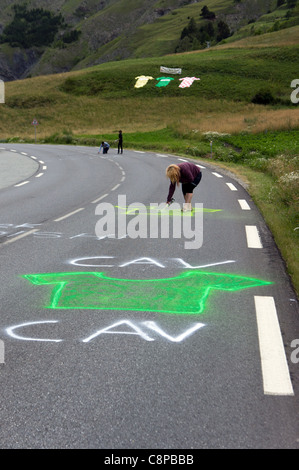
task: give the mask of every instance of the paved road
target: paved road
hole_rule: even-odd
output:
[[[168,184],[164,175],[166,166],[182,160],[176,156],[128,151],[119,156],[113,149],[107,156],[99,155],[94,148],[58,146],[2,145],[0,151],[0,166],[11,157],[22,160],[23,169],[18,168],[17,180],[0,181],[0,255],[1,263],[0,346],[1,406],[0,448],[194,449],[215,448],[299,448],[298,411],[298,363],[294,340],[299,337],[298,303],[271,235],[245,189],[228,175],[200,162],[203,178],[194,195],[194,203],[201,204],[191,221],[199,224],[194,231],[187,216],[174,212],[169,221],[186,221],[180,237],[154,238],[138,238],[142,225],[152,221],[150,204],[164,202],[167,196]],[[184,227],[200,245],[201,219],[203,223],[203,246],[187,249]],[[137,237],[125,236],[117,230],[125,219],[127,231]],[[183,203],[179,188],[175,192],[176,202]],[[14,164],[8,170],[16,176]]]

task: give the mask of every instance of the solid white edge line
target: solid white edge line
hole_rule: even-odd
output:
[[[259,343],[263,380],[264,393],[268,395],[294,395],[294,391],[292,385],[280,328],[275,305],[273,297],[254,296],[255,304]]]
[[[226,184],[229,188],[231,191],[238,191],[238,189],[231,183],[226,183]]]
[[[40,230],[38,229],[35,229],[31,230],[15,237],[2,243],[0,246],[2,245],[6,245],[12,243],[29,235],[38,231]]]
[[[85,209],[83,208],[79,208],[81,209],[78,209],[61,217],[57,219],[53,220],[56,222],[58,222],[67,218]]]
[[[255,226],[245,226],[247,241],[248,248],[254,248],[259,249],[263,248],[257,227]]]
[[[246,200],[238,200],[239,203],[242,210],[251,210],[251,209]]]

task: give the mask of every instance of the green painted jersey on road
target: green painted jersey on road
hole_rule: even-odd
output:
[[[238,290],[269,285],[267,281],[235,275],[193,271],[186,271],[175,277],[159,279],[139,280],[111,278],[100,272],[80,272],[27,275],[23,276],[35,285],[54,285],[51,294],[49,308],[68,309],[88,309],[142,311],[147,311],[177,314],[200,314],[204,311],[206,300],[209,294],[218,290],[234,292]]]

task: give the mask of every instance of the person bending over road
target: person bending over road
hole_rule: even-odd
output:
[[[177,165],[173,164],[169,165],[166,170],[166,176],[170,179],[170,183],[168,195],[167,200],[167,204],[170,205],[175,191],[176,187],[182,184],[182,190],[184,198],[185,203],[183,207],[184,212],[193,210],[191,203],[193,195],[193,190],[199,183],[201,181],[202,175],[200,168],[196,165],[190,162],[184,162]]]
[[[110,145],[106,142],[102,142],[98,153],[100,153],[102,148],[103,148],[103,154],[107,154],[110,147]]]

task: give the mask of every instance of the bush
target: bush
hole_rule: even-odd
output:
[[[261,90],[252,98],[251,102],[255,104],[267,105],[274,104],[275,104],[276,101],[271,92],[272,91],[266,90]]]

